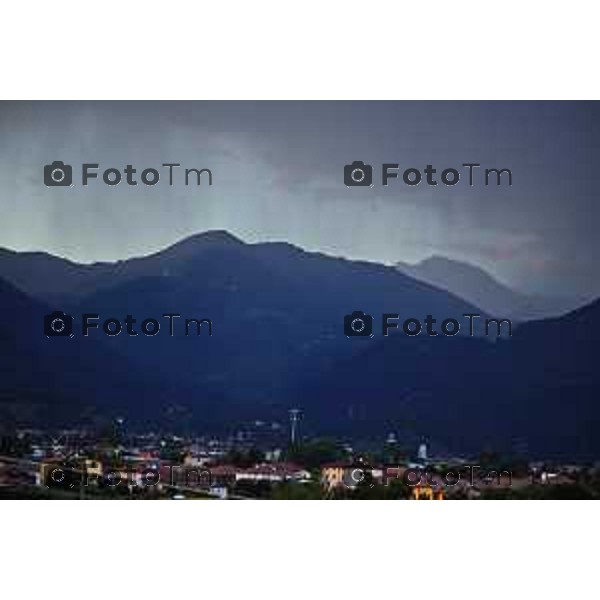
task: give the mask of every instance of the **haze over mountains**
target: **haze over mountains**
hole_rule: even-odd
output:
[[[433,315],[440,320],[470,312],[485,314],[480,308],[445,290],[414,278],[394,268],[309,253],[285,243],[246,244],[223,231],[195,235],[153,255],[111,263],[81,265],[42,253],[0,251],[0,333],[1,353],[0,418],[17,423],[47,422],[74,423],[127,413],[135,422],[194,428],[231,428],[247,419],[285,419],[290,406],[305,409],[304,431],[367,438],[395,430],[408,437],[427,436],[449,451],[475,451],[489,443],[509,451],[525,441],[531,453],[594,457],[600,450],[595,430],[600,422],[596,399],[600,384],[592,358],[600,338],[598,334],[599,303],[595,303],[558,319],[522,324],[511,339],[496,341],[470,337],[381,336],[379,314],[397,311],[403,318]],[[100,313],[100,318],[134,316],[138,323],[150,316],[164,324],[158,336],[106,336],[98,329],[84,339],[76,322],[74,338],[47,339],[43,333],[43,314],[60,309],[79,317],[82,313]],[[179,313],[184,318],[210,318],[214,335],[185,336],[180,326],[170,338],[163,312]],[[343,332],[343,315],[359,309],[374,315],[374,338],[347,339]]]
[[[481,268],[473,265],[439,256],[433,256],[416,264],[397,263],[396,267],[404,273],[417,279],[447,290],[469,301],[488,313],[497,316],[523,321],[561,315],[585,303],[582,299],[573,297],[560,297],[532,296],[520,293],[501,283]]]

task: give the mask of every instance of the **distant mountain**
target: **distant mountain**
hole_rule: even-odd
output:
[[[374,315],[375,329],[379,336],[380,314],[389,311],[422,318],[428,313],[459,318],[465,312],[478,312],[477,308],[444,291],[415,280],[391,268],[371,263],[349,261],[304,251],[286,243],[246,244],[223,231],[194,235],[156,254],[114,263],[78,264],[43,253],[0,252],[0,275],[22,290],[23,304],[36,303],[35,325],[22,339],[38,340],[42,336],[40,315],[47,311],[61,309],[77,317],[86,312],[97,312],[103,320],[111,316],[123,320],[130,313],[139,321],[152,316],[163,323],[163,332],[155,337],[119,335],[111,340],[96,329],[89,338],[76,337],[71,340],[41,340],[29,349],[37,364],[43,364],[45,353],[67,347],[73,354],[62,358],[76,365],[109,363],[114,355],[122,357],[128,368],[147,372],[161,384],[153,386],[178,400],[183,389],[196,391],[194,406],[198,416],[219,413],[214,406],[207,412],[207,398],[225,398],[222,410],[228,410],[232,419],[251,418],[266,411],[285,417],[291,394],[309,374],[322,369],[341,356],[350,356],[359,346],[350,344],[342,331],[344,315],[358,309]],[[127,392],[109,391],[98,377],[92,379],[96,406],[116,399],[118,405],[153,407],[158,412],[166,404],[147,386],[137,391],[137,374]],[[213,337],[184,336],[182,325],[173,338],[164,333],[168,322],[160,316],[166,312],[176,312],[184,318],[210,318],[213,323]],[[11,315],[19,300],[7,293],[6,326],[33,321],[28,317],[14,319]],[[80,385],[81,369],[76,366],[75,385]],[[60,381],[68,389],[68,378]],[[35,298],[27,300],[23,292]]]
[[[310,253],[285,243],[246,244],[223,231],[192,236],[153,255],[116,262],[81,265],[41,253],[0,252],[0,275],[11,282],[0,282],[0,421],[74,421],[124,413],[139,423],[155,423],[204,431],[236,427],[240,422],[257,419],[284,420],[291,405],[304,409],[303,431],[365,439],[395,430],[408,441],[423,435],[450,452],[475,452],[486,447],[511,451],[525,446],[533,455],[595,458],[600,456],[600,406],[600,377],[594,361],[600,341],[600,302],[596,302],[558,318],[522,323],[511,338],[491,343],[486,338],[406,336],[399,332],[381,337],[381,312],[400,312],[401,318],[434,316],[439,320],[482,310],[454,294],[389,267]],[[97,312],[103,318],[133,316],[139,321],[152,316],[164,325],[156,337],[120,335],[110,339],[96,329],[89,338],[45,339],[41,320],[49,310],[65,310],[78,318],[83,312]],[[164,312],[178,312],[184,318],[211,318],[214,335],[186,336],[177,321],[174,337],[169,336]],[[349,339],[343,334],[343,315],[358,309],[374,315],[374,338]],[[498,317],[506,314],[502,307],[492,306]]]
[[[573,298],[555,298],[539,296],[529,296],[515,291],[498,281],[481,268],[470,264],[438,256],[433,256],[414,265],[398,263],[397,268],[404,273],[424,282],[440,287],[480,307],[489,314],[521,321],[562,315],[582,303]]]
[[[289,391],[305,380],[306,374],[324,367],[331,361],[354,352],[343,332],[343,315],[359,309],[373,315],[376,334],[380,335],[381,313],[398,311],[407,317],[425,318],[427,313],[460,318],[463,313],[478,309],[446,292],[414,280],[389,267],[371,263],[350,261],[307,252],[288,244],[275,243],[248,245],[223,232],[211,232],[189,238],[154,255],[122,262],[114,272],[109,287],[102,281],[92,294],[71,300],[66,306],[75,313],[91,312],[122,318],[128,313],[141,316],[158,316],[170,311],[180,313],[183,318],[211,318],[215,327],[211,339],[185,337],[181,328],[178,339],[121,336],[106,342],[134,360],[168,371],[179,379],[193,385],[220,385],[250,416],[257,402],[285,413],[289,402]]]
[[[241,241],[224,231],[213,231],[190,237],[160,252],[140,258],[133,258],[123,261],[80,264],[42,252],[17,252],[0,248],[0,276],[31,296],[45,301],[58,303],[84,297],[105,288],[146,276],[168,276],[177,274],[180,267],[199,252],[209,255],[211,251],[229,248],[234,256],[236,247],[240,248],[245,246]]]

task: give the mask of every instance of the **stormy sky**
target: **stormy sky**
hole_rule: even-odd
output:
[[[390,263],[399,261],[414,262],[434,254],[476,263],[518,289],[557,295],[600,296],[599,217],[600,103],[528,102],[0,102],[0,246],[18,250],[41,250],[83,262],[122,259],[154,252],[186,236],[211,229],[226,229],[247,242],[277,240],[333,255]],[[457,186],[406,186],[400,179],[381,186],[381,163],[399,163],[400,171],[434,165],[438,182],[442,169],[457,168],[463,176]],[[159,168],[162,180],[154,186],[120,184],[113,187],[102,183],[102,172],[109,167],[124,169],[128,163],[137,169],[137,181],[143,168]],[[470,185],[462,163],[480,163],[483,168],[511,168],[514,185]],[[359,159],[374,166],[375,186],[348,188],[343,183],[343,165]],[[74,165],[74,187],[45,187],[42,168],[56,159]],[[184,186],[182,168],[210,168],[214,185]],[[81,186],[81,163],[100,163],[99,178]],[[162,163],[181,163],[172,187]]]

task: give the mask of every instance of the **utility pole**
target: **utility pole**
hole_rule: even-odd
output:
[[[290,426],[290,441],[292,446],[294,446],[296,442],[297,434],[297,425],[300,418],[300,409],[294,408],[289,410]]]

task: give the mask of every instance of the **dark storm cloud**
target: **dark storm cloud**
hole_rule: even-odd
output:
[[[414,261],[436,253],[477,263],[518,287],[553,293],[600,294],[597,242],[600,126],[599,103],[316,102],[308,103],[207,102],[187,103],[128,102],[114,103],[0,103],[0,190],[3,214],[0,224],[0,245],[20,250],[44,250],[81,261],[111,260],[155,251],[187,235],[212,228],[226,229],[248,241],[280,240],[332,254],[385,262]],[[400,163],[401,169],[432,164],[439,170],[472,161],[513,171],[513,187],[421,186],[412,188],[393,181],[388,188],[346,189],[342,181],[343,165],[354,160]],[[74,163],[99,162],[102,167],[150,167],[173,161],[188,167],[209,167],[215,176],[213,187],[159,186],[155,188],[95,185],[48,189],[42,184],[42,166],[56,159]]]

